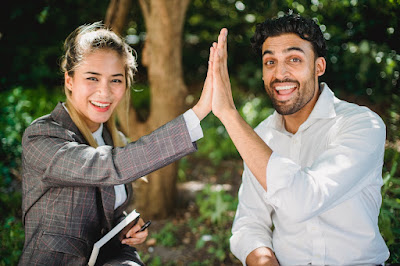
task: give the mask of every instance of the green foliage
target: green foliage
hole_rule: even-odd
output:
[[[136,111],[138,116],[141,121],[145,121],[147,118],[149,114],[150,110],[150,89],[148,85],[137,83],[138,84],[134,84],[131,93],[131,101]]]
[[[157,266],[166,265],[166,264],[162,262],[162,260],[160,256],[156,256],[153,258],[151,258],[149,254],[143,254],[139,253],[140,256],[142,260],[146,265],[151,266]],[[171,263],[167,263],[167,265],[174,265]]]
[[[350,0],[337,1],[327,0],[245,1],[229,0],[225,1],[211,0],[193,0],[187,14],[187,23],[185,24],[183,57],[187,80],[198,77],[201,82],[206,74],[206,63],[208,59],[208,49],[217,36],[220,28],[227,27],[229,31],[228,40],[229,59],[228,64],[231,78],[235,78],[240,86],[246,87],[249,91],[257,93],[261,92],[261,57],[254,55],[250,47],[250,39],[254,32],[255,25],[270,17],[281,16],[289,10],[317,20],[328,43],[327,70],[322,80],[327,82],[339,96],[345,96],[354,95],[374,103],[387,103],[391,95],[399,89],[399,65],[400,61],[398,35],[400,29],[398,17],[400,6],[398,1],[386,1]],[[193,54],[200,54],[195,58]]]
[[[169,247],[176,246],[178,242],[177,241],[176,232],[177,234],[177,228],[172,222],[168,222],[159,232],[155,233],[152,234],[152,237],[156,239],[158,243],[164,246]]]
[[[16,265],[18,262],[20,256],[21,256],[24,238],[24,229],[22,223],[19,219],[9,215],[6,219],[2,219],[0,223],[0,237],[2,244],[0,247],[0,266],[7,265]],[[17,199],[16,202],[20,201],[20,199]]]
[[[204,119],[201,124],[205,138],[199,140],[199,151],[194,155],[209,159],[215,165],[219,165],[222,160],[235,158],[239,158],[239,155],[225,128],[219,120],[215,116],[211,114]],[[245,92],[233,85],[233,94],[237,108],[242,117],[254,128],[262,121],[272,114],[274,110],[271,106],[270,100],[267,98],[266,94],[260,95]]]
[[[0,265],[13,265],[17,264],[22,250],[24,238],[24,233],[21,218],[21,203],[22,198],[21,193],[20,173],[21,163],[21,143],[23,131],[32,121],[35,118],[49,112],[62,97],[60,93],[50,93],[42,89],[32,90],[26,90],[21,87],[17,87],[7,92],[0,93],[0,98],[3,99],[3,104],[0,110],[0,138],[1,142],[0,151],[0,189],[0,213],[2,214],[0,220],[0,239],[3,241],[0,249]]]
[[[383,178],[384,184],[382,188],[382,196],[383,200],[379,218],[379,226],[381,233],[385,240],[388,247],[390,248],[391,255],[387,263],[400,263],[400,212],[400,152],[394,149],[388,148],[387,147],[385,155],[385,166]]]
[[[2,14],[0,19],[2,27],[0,34],[0,56],[2,59],[0,66],[0,88],[3,89],[19,86],[36,88],[42,86],[52,88],[61,84],[60,81],[61,75],[59,69],[59,61],[62,51],[63,42],[70,32],[78,26],[86,23],[103,20],[108,3],[108,1],[101,1],[89,0],[85,1],[69,0],[63,0],[59,1],[24,1],[23,4],[18,1],[11,1],[6,9]]]
[[[211,186],[207,185],[196,197],[196,203],[199,209],[199,217],[196,221],[192,221],[192,225],[191,225],[193,232],[202,235],[203,237],[199,239],[196,244],[196,248],[202,248],[208,245],[207,252],[213,256],[209,259],[213,262],[223,262],[229,254],[229,246],[230,230],[233,218],[237,205],[237,198],[235,198],[223,190],[213,190]]]
[[[201,223],[207,220],[211,220],[211,224],[218,226],[222,226],[229,222],[231,217],[230,218],[229,212],[236,210],[237,202],[232,196],[223,190],[213,190],[209,183],[201,192],[196,195],[196,203],[199,209],[200,218]]]

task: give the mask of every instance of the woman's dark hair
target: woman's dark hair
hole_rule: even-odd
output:
[[[265,41],[268,37],[273,37],[278,36],[282,34],[291,33],[297,34],[299,37],[312,43],[314,50],[315,54],[319,57],[325,57],[327,48],[326,47],[326,43],[322,33],[319,27],[314,20],[302,17],[297,14],[288,14],[281,17],[272,19],[267,19],[265,22],[257,24],[254,36],[250,40],[253,48],[257,55],[261,55],[262,51],[262,46]]]

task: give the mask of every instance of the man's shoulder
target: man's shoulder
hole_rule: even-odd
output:
[[[356,116],[367,116],[381,119],[379,115],[366,106],[359,105],[355,103],[347,102],[347,101],[336,98],[334,102],[336,114],[340,116],[345,116],[349,117]]]
[[[269,116],[257,125],[254,129],[255,132],[260,135],[262,133],[264,133],[270,130],[271,130],[275,123],[276,118],[277,120],[275,112]]]
[[[368,121],[378,126],[386,127],[381,117],[375,112],[370,109],[370,108],[353,103],[342,100],[336,98],[334,102],[336,115],[338,119],[352,123],[359,122],[364,122]]]

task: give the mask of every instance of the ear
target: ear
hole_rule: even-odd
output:
[[[315,65],[316,63],[316,74],[318,77],[323,75],[325,73],[326,67],[326,61],[324,57],[318,57],[316,60]]]
[[[64,75],[65,87],[70,91],[72,91],[73,77],[72,77],[69,75],[68,74],[66,71]]]

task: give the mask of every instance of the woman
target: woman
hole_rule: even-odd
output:
[[[81,26],[69,35],[64,44],[65,53],[62,63],[62,69],[65,74],[65,86],[66,102],[58,104],[51,113],[34,121],[25,131],[22,142],[23,152],[22,156],[23,164],[22,180],[23,184],[23,219],[25,227],[25,243],[20,265],[86,265],[94,243],[106,233],[120,220],[132,194],[131,187],[125,185],[182,157],[196,150],[194,143],[198,138],[193,137],[199,130],[199,123],[211,110],[211,86],[208,78],[199,101],[192,109],[148,135],[133,143],[126,144],[125,138],[117,131],[113,117],[116,107],[130,97],[130,89],[136,69],[136,61],[129,46],[118,36],[100,23]],[[117,237],[101,249],[97,264],[116,264],[127,261],[142,265],[133,245],[143,243],[148,235],[147,230],[136,233],[144,223],[142,218],[124,237],[121,244]]]

